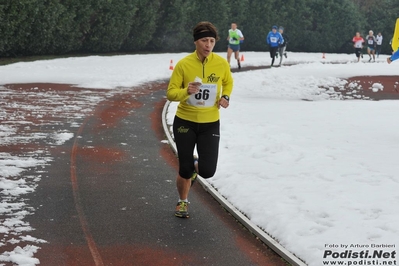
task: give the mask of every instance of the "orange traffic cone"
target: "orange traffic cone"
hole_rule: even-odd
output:
[[[244,60],[244,55],[242,53],[240,61],[243,62]]]
[[[323,53],[322,58],[325,59],[325,53]]]
[[[174,69],[173,64],[173,60],[170,60],[170,64],[169,69],[172,70]]]

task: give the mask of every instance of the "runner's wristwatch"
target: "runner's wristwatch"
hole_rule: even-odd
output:
[[[222,95],[222,98],[227,99],[225,100],[229,101],[229,96],[227,95]]]

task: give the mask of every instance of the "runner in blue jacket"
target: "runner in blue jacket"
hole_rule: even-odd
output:
[[[273,66],[275,59],[275,57],[279,47],[279,45],[284,43],[284,40],[282,36],[278,31],[277,33],[277,26],[273,26],[271,31],[268,34],[266,38],[266,41],[270,48],[269,50],[270,52],[270,56],[272,59],[271,67],[272,66]]]
[[[399,48],[397,51],[392,54],[392,56],[388,57],[387,60],[388,64],[389,64],[394,61],[398,59],[399,59]]]

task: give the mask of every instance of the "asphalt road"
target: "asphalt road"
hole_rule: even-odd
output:
[[[165,94],[167,83],[159,82],[136,88],[122,89],[97,104],[93,112],[82,116],[79,127],[72,127],[67,114],[63,123],[57,125],[57,129],[66,129],[75,133],[75,137],[60,146],[52,147],[50,151],[54,159],[45,169],[46,173],[40,181],[34,193],[30,193],[27,200],[36,211],[26,219],[35,230],[32,234],[37,238],[47,240],[35,255],[40,261],[40,265],[212,265],[228,266],[269,265],[274,266],[287,265],[276,253],[264,245],[229,214],[206,192],[197,183],[193,188],[189,197],[190,219],[181,219],[174,217],[174,210],[178,197],[175,186],[175,179],[177,172],[177,159],[169,145],[163,142],[165,138],[162,127],[161,118],[162,108],[166,101]],[[81,92],[66,86],[58,90],[60,94],[68,92],[71,99],[80,97]],[[109,92],[98,90],[97,94],[106,94]]]

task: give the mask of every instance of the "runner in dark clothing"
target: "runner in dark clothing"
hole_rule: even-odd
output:
[[[289,40],[288,36],[284,33],[284,29],[281,25],[279,28],[279,31],[283,38],[284,42],[279,44],[278,54],[280,55],[280,61],[279,65],[281,66],[282,60],[282,56],[284,55],[286,59],[287,57],[286,49],[287,45],[287,44]],[[276,57],[278,57],[277,55],[276,53]]]

